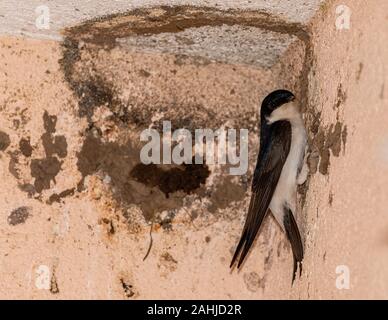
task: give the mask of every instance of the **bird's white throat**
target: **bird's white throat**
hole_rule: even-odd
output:
[[[298,105],[293,101],[290,102],[285,104],[284,104],[273,111],[270,116],[266,118],[269,124],[282,120],[288,120],[292,125],[295,124],[301,120],[301,114]]]
[[[282,228],[284,228],[283,219],[284,212],[283,208],[286,207],[290,208],[293,214],[296,215],[296,191],[298,182],[305,182],[298,178],[301,172],[306,173],[305,157],[307,144],[307,136],[302,117],[298,107],[293,101],[280,107],[272,112],[271,116],[267,118],[268,122],[271,123],[282,120],[290,121],[292,133],[290,150],[282,170],[281,175],[271,202],[270,205],[270,209]],[[299,170],[303,167],[304,170]]]

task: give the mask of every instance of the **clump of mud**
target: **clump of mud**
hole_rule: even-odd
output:
[[[147,165],[140,163],[131,170],[131,176],[137,181],[152,187],[157,187],[166,195],[167,199],[171,193],[182,191],[188,194],[199,188],[201,184],[205,184],[206,180],[210,173],[209,169],[206,165],[186,164],[166,170],[165,168],[153,164]]]
[[[184,165],[180,166],[166,165],[145,165],[140,162],[138,147],[130,141],[114,142],[104,142],[102,138],[98,135],[98,130],[92,130],[86,135],[84,143],[78,155],[77,166],[83,178],[78,187],[79,191],[83,189],[85,178],[90,175],[100,174],[110,187],[113,198],[124,207],[133,204],[138,205],[142,210],[144,216],[148,221],[153,217],[156,212],[180,208],[183,204],[183,199],[186,195],[194,192],[201,188],[206,182],[206,180],[210,173],[206,165]]]

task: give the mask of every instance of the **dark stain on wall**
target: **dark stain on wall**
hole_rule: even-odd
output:
[[[199,188],[204,183],[210,172],[205,165],[184,165],[180,166],[158,165],[145,165],[140,162],[139,155],[139,150],[134,147],[130,141],[122,144],[114,142],[104,142],[98,129],[94,128],[87,133],[82,148],[78,154],[77,166],[82,175],[83,179],[79,184],[79,192],[84,186],[84,178],[101,171],[111,178],[111,188],[114,199],[125,206],[132,204],[136,204],[140,206],[146,219],[150,220],[156,212],[181,207],[183,197]],[[174,195],[181,190],[184,194]],[[171,193],[175,196],[170,197]]]
[[[81,117],[85,116],[90,120],[97,106],[109,106],[112,110],[117,109],[117,107],[121,102],[116,97],[116,93],[114,92],[113,85],[109,83],[100,76],[93,76],[88,80],[84,82],[80,82],[79,85],[75,88],[77,96],[81,97],[80,98],[79,103],[79,114]]]
[[[60,291],[59,290],[58,283],[56,275],[56,269],[54,266],[53,268],[50,281],[50,293],[55,294],[59,294]]]
[[[212,190],[211,198],[212,202],[208,209],[210,212],[215,213],[219,209],[224,209],[228,207],[232,202],[236,201],[236,202],[240,201],[245,197],[246,191],[241,185],[233,182],[233,176],[228,176]]]
[[[344,125],[342,131],[342,135],[341,133],[343,148],[343,153],[345,153],[347,141],[348,134],[348,130],[346,125]]]
[[[56,182],[55,178],[61,169],[61,162],[55,157],[49,157],[51,158],[37,159],[33,159],[31,162],[31,177],[35,178],[34,185],[36,192],[40,193],[44,190],[50,189],[50,181]]]
[[[30,166],[31,172],[31,176],[35,178],[34,185],[36,192],[40,193],[44,190],[50,189],[50,182],[52,181],[56,182],[55,177],[60,173],[62,162],[58,159],[67,157],[67,144],[65,136],[54,136],[56,129],[57,117],[50,115],[45,110],[43,117],[45,132],[41,137],[42,142],[46,156],[46,158],[38,159],[33,159]]]
[[[347,126],[340,121],[340,116],[341,106],[347,101],[347,95],[342,86],[342,84],[339,84],[336,99],[333,108],[336,112],[336,123],[330,125],[325,127],[320,124],[321,118],[321,114],[320,113],[316,115],[316,119],[311,128],[311,144],[310,142],[311,149],[311,153],[309,157],[308,162],[310,173],[315,174],[318,170],[322,175],[327,175],[329,171],[331,156],[338,157],[340,156],[341,150],[345,151],[348,133]]]
[[[36,192],[35,189],[34,185],[33,185],[29,183],[25,183],[23,184],[19,184],[18,187],[20,190],[28,194],[29,197],[32,197],[35,193]]]
[[[60,203],[63,198],[66,198],[74,195],[75,193],[76,188],[70,188],[72,189],[67,189],[59,193],[60,194],[55,193],[50,196],[47,202],[47,203],[51,205],[51,204],[56,203]]]
[[[329,196],[329,201],[328,202],[330,206],[332,206],[334,198],[334,195],[332,191],[330,191]]]
[[[29,136],[28,138],[22,138],[19,143],[19,148],[21,153],[26,157],[30,157],[32,156],[33,148],[31,145]]]
[[[182,191],[189,194],[200,187],[206,180],[210,173],[209,169],[206,165],[186,164],[168,169],[166,171],[166,165],[162,167],[154,164],[146,165],[139,162],[131,171],[130,175],[137,181],[149,186],[153,187],[157,186],[165,195],[168,199],[169,194],[179,191]]]
[[[358,68],[358,69],[356,73],[356,79],[358,82],[361,78],[362,73],[364,68],[364,66],[362,62],[360,62]]]
[[[156,217],[155,222],[159,224],[162,228],[162,229],[166,231],[170,231],[173,230],[173,222],[176,215],[177,211],[176,209],[172,209],[167,211],[167,215],[166,216],[160,217],[161,216]]]
[[[167,275],[166,274],[174,272],[177,268],[178,263],[169,252],[165,252],[160,256],[158,266],[159,269],[163,269],[163,274]]]
[[[135,295],[135,291],[134,290],[133,285],[126,282],[125,279],[121,278],[120,277],[120,282],[124,292],[125,297],[127,298],[131,298]]]
[[[30,215],[30,208],[25,206],[22,206],[12,211],[10,215],[8,216],[7,220],[8,224],[12,225],[13,226],[25,223],[25,222],[28,218]]]
[[[46,110],[43,115],[44,127],[46,131],[41,137],[41,138],[46,155],[46,157],[51,157],[57,155],[61,158],[65,158],[67,155],[67,145],[66,138],[61,135],[55,135],[56,131],[57,116],[49,115]]]
[[[333,107],[333,109],[337,111],[337,121],[339,118],[339,108],[346,102],[347,98],[347,94],[344,90],[342,86],[342,84],[339,84],[337,91],[337,96],[336,101]]]
[[[19,163],[19,159],[18,158],[19,152],[15,151],[10,151],[9,153],[10,159],[8,167],[9,172],[17,179],[21,178],[20,177],[19,172],[17,167]]]
[[[9,135],[2,131],[0,131],[0,151],[5,151],[9,146],[11,142],[10,139]]]
[[[342,124],[340,121],[335,124],[331,124],[328,129],[320,128],[318,132],[313,141],[313,145],[316,149],[316,153],[311,155],[309,161],[310,171],[314,174],[318,169],[320,173],[324,175],[328,174],[328,170],[330,165],[330,160],[331,156],[337,157],[340,155],[341,149],[343,146],[345,149],[347,131],[347,127]],[[319,157],[315,156],[318,152]],[[317,164],[319,160],[319,167]]]
[[[107,232],[108,236],[112,236],[116,233],[116,229],[114,223],[112,219],[104,218],[102,218],[100,222],[101,223],[105,225],[105,229]]]

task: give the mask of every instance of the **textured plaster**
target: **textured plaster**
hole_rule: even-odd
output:
[[[75,1],[73,0],[64,2],[59,0],[49,1],[34,0],[26,1],[20,1],[4,0],[0,5],[0,33],[6,33],[15,35],[22,34],[33,37],[44,38],[59,39],[59,31],[65,27],[72,25],[101,16],[116,13],[120,13],[142,7],[164,5],[192,5],[200,7],[207,6],[226,10],[230,8],[244,10],[258,10],[268,14],[278,16],[287,21],[305,23],[311,18],[323,2],[323,0],[312,0],[308,1],[302,0],[293,1],[269,0],[229,0],[225,1],[207,0],[197,0],[193,1],[183,0],[119,0],[111,1],[95,0],[91,1],[87,0]],[[36,30],[35,21],[40,14],[35,13],[36,8],[42,5],[47,5],[51,10],[50,30]]]
[[[386,1],[367,3],[346,1],[352,12],[352,29],[339,31],[335,27],[335,7],[343,2],[327,1],[314,16],[319,2],[309,2],[310,10],[301,2],[266,1],[234,2],[219,8],[183,8],[183,14],[167,11],[168,19],[147,24],[148,15],[121,14],[78,25],[83,18],[96,16],[91,6],[82,6],[72,15],[62,14],[64,22],[52,29],[54,36],[62,26],[74,26],[62,32],[64,42],[5,36],[0,38],[0,124],[0,177],[4,183],[0,193],[0,271],[1,277],[0,296],[4,298],[158,299],[199,298],[249,299],[386,298],[388,293],[386,218],[388,175],[387,148],[387,49],[380,45],[388,40],[382,26],[386,21]],[[302,105],[311,148],[309,181],[299,190],[298,220],[303,232],[305,255],[302,276],[291,286],[292,256],[286,237],[272,218],[267,218],[250,255],[240,271],[228,269],[241,230],[249,200],[249,185],[258,147],[258,104],[268,92],[279,86],[295,91]],[[193,190],[167,188],[157,180],[150,184],[138,166],[139,132],[149,126],[159,129],[162,119],[172,120],[174,127],[208,127],[214,129],[224,126],[250,129],[249,172],[243,177],[228,177],[223,166],[202,166],[180,170],[200,175],[201,179],[193,179]],[[16,14],[13,25],[3,17],[1,31],[16,34],[32,14],[25,4]],[[339,290],[336,286],[336,267],[346,265],[350,272],[350,290]],[[98,15],[123,10],[119,1],[98,6]],[[256,8],[260,11],[219,11],[227,6],[249,9]],[[193,13],[201,18],[199,26],[191,27]],[[163,167],[169,176],[177,176],[177,168]],[[165,14],[165,9],[150,9],[153,17]],[[120,27],[125,18],[136,23]],[[179,19],[183,30],[170,23]],[[1,4],[11,11],[12,6],[6,1]],[[154,168],[155,176],[162,177],[158,168]],[[222,30],[225,42],[218,41]]]

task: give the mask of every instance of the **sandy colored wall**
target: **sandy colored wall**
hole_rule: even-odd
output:
[[[385,248],[387,187],[388,183],[386,150],[387,138],[387,75],[386,71],[388,52],[383,44],[388,38],[382,27],[387,20],[387,5],[382,0],[365,5],[358,1],[342,2],[338,1],[325,8],[312,22],[313,67],[309,85],[310,104],[313,108],[312,118],[319,115],[320,128],[317,135],[311,136],[321,155],[321,162],[318,166],[318,172],[327,171],[327,175],[315,174],[310,181],[308,213],[311,240],[311,270],[317,270],[311,273],[310,296],[317,298],[386,298],[386,253]],[[350,30],[337,31],[331,22],[336,18],[333,7],[345,4],[352,10]],[[349,290],[337,290],[333,284],[336,276],[334,271],[338,265],[348,266],[351,278]],[[327,158],[325,149],[330,149],[330,165],[321,169],[322,157]],[[342,143],[334,144],[330,143],[330,137],[333,133],[342,135]],[[331,274],[333,280],[322,282],[321,278]],[[325,143],[319,140],[324,131]]]
[[[387,298],[387,215],[388,160],[387,47],[388,33],[383,28],[388,18],[386,1],[376,0],[367,4],[360,1],[317,1],[308,8],[297,4],[304,14],[299,16],[276,2],[270,7],[257,0],[243,12],[235,5],[228,13],[217,8],[188,7],[178,10],[156,8],[79,25],[80,18],[69,19],[74,27],[60,34],[59,30],[69,24],[67,20],[47,33],[46,40],[17,36],[21,25],[5,28],[0,40],[0,174],[3,184],[0,194],[0,271],[1,277],[0,294],[1,298],[52,299],[191,299],[195,298],[252,299]],[[303,231],[305,254],[302,276],[291,287],[292,259],[290,247],[279,227],[269,215],[249,257],[240,272],[229,270],[229,263],[239,237],[249,201],[249,189],[258,146],[258,104],[274,87],[284,87],[296,92],[302,105],[311,149],[309,164],[311,173],[305,186],[299,189],[298,221]],[[153,172],[159,180],[151,185],[139,161],[140,131],[149,126],[160,128],[161,120],[172,120],[173,126],[193,128],[206,126],[214,129],[224,126],[249,129],[249,169],[246,176],[229,177],[224,166],[195,166],[177,175],[171,166]],[[337,5],[347,5],[351,11],[350,30],[336,29]],[[175,189],[166,176],[191,182],[190,190]],[[335,284],[349,270],[349,289],[339,289]],[[174,44],[180,52],[167,51],[152,43]],[[108,8],[105,13],[129,10],[139,6],[134,3],[130,7]],[[221,31],[229,50],[216,40]],[[198,50],[201,37],[212,39]],[[149,248],[152,224],[152,246],[147,259],[142,261]],[[182,30],[168,29],[178,21]],[[120,28],[122,21],[130,22],[130,28]],[[18,23],[27,19],[23,9]],[[231,50],[240,43],[246,50]],[[193,26],[192,16],[202,23]],[[122,40],[112,43],[112,34]],[[153,37],[150,45],[148,33]]]

